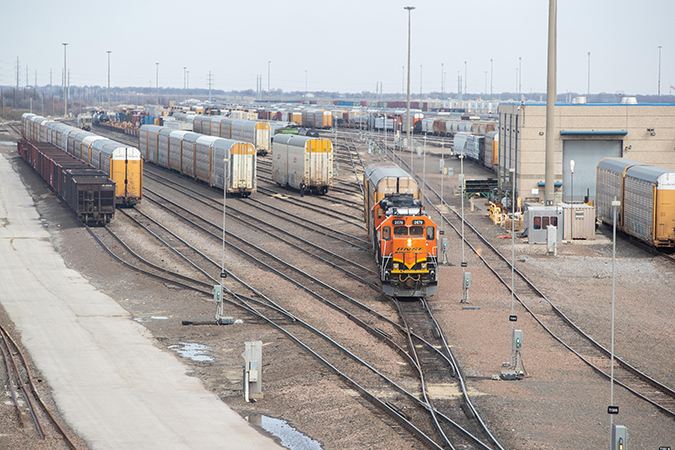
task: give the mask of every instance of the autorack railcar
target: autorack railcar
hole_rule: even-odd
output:
[[[596,217],[603,222],[611,225],[614,220],[613,200],[617,200],[621,203],[617,210],[616,224],[618,229],[654,247],[675,248],[675,172],[673,171],[627,159],[626,158],[603,158],[597,165],[596,196]]]
[[[193,131],[202,134],[251,143],[255,146],[258,155],[263,156],[270,152],[272,134],[269,122],[257,120],[242,120],[219,116],[210,116],[198,115],[193,118]]]
[[[422,204],[420,191],[416,181],[405,171],[391,162],[380,162],[369,165],[365,170],[364,179],[365,192],[364,203],[365,218],[370,237],[373,244],[380,278],[384,294],[393,297],[427,297],[436,294],[438,279],[437,234],[436,225],[426,213]]]
[[[314,137],[284,134],[277,134],[273,139],[272,153],[273,161],[272,177],[277,184],[300,190],[303,182],[309,192],[316,193],[323,195],[333,186],[333,153],[331,140]]]
[[[139,131],[139,147],[147,161],[204,182],[211,186],[226,190],[227,193],[236,194],[246,197],[257,191],[256,176],[256,149],[251,143],[188,132],[152,125],[142,125]],[[227,168],[227,178],[224,176]]]

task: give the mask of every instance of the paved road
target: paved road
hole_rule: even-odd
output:
[[[169,354],[155,347],[147,329],[132,320],[130,314],[109,297],[99,292],[75,271],[68,269],[49,241],[49,234],[43,227],[32,200],[6,157],[8,147],[3,144],[0,148],[0,287],[0,301],[21,334],[23,343],[53,390],[54,398],[67,423],[94,449],[260,449],[281,448],[272,440],[260,434],[212,393],[208,392],[197,378],[186,376],[186,367]]]

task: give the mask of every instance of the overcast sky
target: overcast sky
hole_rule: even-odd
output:
[[[26,85],[26,65],[30,84],[34,84],[36,69],[38,85],[48,85],[51,68],[55,85],[61,85],[65,41],[72,85],[107,85],[107,50],[111,50],[111,86],[155,86],[156,66],[159,62],[159,86],[184,88],[184,67],[188,67],[190,87],[206,88],[210,70],[217,89],[232,90],[256,89],[256,75],[261,75],[264,90],[268,86],[268,67],[270,88],[304,92],[306,79],[308,91],[375,92],[376,82],[381,82],[385,93],[402,93],[407,53],[407,5],[412,5],[411,91],[420,92],[420,65],[423,92],[440,91],[444,64],[446,92],[457,92],[458,74],[466,78],[468,93],[489,93],[491,72],[494,92],[517,91],[517,70],[522,57],[521,92],[545,92],[548,0],[397,0],[279,1],[265,0],[209,1],[33,1],[3,0],[0,12],[3,42],[0,48],[0,85],[16,85],[16,61],[19,57],[21,85]],[[661,94],[668,94],[670,85],[675,85],[675,2],[669,0],[558,0],[558,93],[570,92],[587,93],[589,51],[591,55],[590,92],[594,93],[657,94],[661,45]]]

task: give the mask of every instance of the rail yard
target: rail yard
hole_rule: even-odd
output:
[[[605,445],[610,368],[610,301],[612,294],[612,229],[602,224],[593,240],[561,242],[555,256],[489,219],[486,198],[464,199],[458,187],[460,172],[474,180],[493,178],[492,144],[473,143],[460,152],[445,148],[453,139],[438,135],[440,146],[430,144],[421,154],[401,151],[383,132],[373,132],[367,141],[355,130],[319,131],[320,137],[285,136],[270,140],[288,144],[300,140],[308,158],[316,151],[327,156],[330,184],[311,185],[312,164],[304,166],[308,185],[276,175],[274,143],[266,156],[252,140],[236,156],[254,161],[247,175],[253,183],[244,194],[224,197],[222,174],[214,176],[213,160],[234,159],[231,140],[144,124],[139,137],[95,126],[92,131],[120,147],[139,148],[143,156],[142,193],[133,207],[117,208],[115,218],[105,227],[85,228],[49,194],[45,184],[12,147],[3,146],[4,156],[23,179],[57,248],[69,266],[83,274],[97,288],[108,293],[151,333],[155,346],[180,359],[208,390],[253,424],[263,417],[280,418],[327,449],[401,449],[410,448],[523,449],[598,448]],[[672,323],[673,262],[665,255],[619,234],[616,259],[617,311],[614,376],[617,380],[615,403],[621,405],[621,420],[644,449],[675,443],[675,394],[672,379],[675,344]],[[375,261],[364,202],[370,164],[387,169],[398,165],[397,181],[411,174],[426,214],[413,217],[434,223],[434,245],[435,295],[426,297],[388,297],[382,270]],[[244,342],[262,341],[261,394],[251,403],[242,382]],[[70,444],[53,431],[53,448],[89,448],[86,439]],[[28,426],[11,438],[29,440],[15,448],[31,448],[41,438],[30,435]],[[18,406],[18,414],[3,419],[8,429],[17,430],[17,418],[30,415]],[[513,329],[522,331],[519,352],[512,352]],[[388,205],[409,211],[420,213],[418,203]],[[222,303],[214,302],[214,285],[223,285]],[[198,159],[208,167],[197,177]],[[419,127],[441,127],[419,119]],[[8,141],[20,140],[18,126]],[[185,140],[193,153],[183,153]],[[494,131],[485,125],[481,136]],[[470,288],[463,289],[469,272]]]

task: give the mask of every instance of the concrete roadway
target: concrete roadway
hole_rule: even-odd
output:
[[[186,376],[186,367],[169,354],[155,347],[151,334],[112,299],[98,291],[76,272],[67,268],[49,240],[49,234],[42,226],[33,201],[5,155],[12,148],[4,145],[0,149],[0,297],[0,301],[22,335],[22,342],[51,388],[58,408],[69,425],[94,449],[259,449],[282,448],[271,439],[262,435],[212,393],[208,392],[197,378]]]

